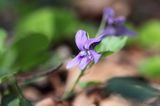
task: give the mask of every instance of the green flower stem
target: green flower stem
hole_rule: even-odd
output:
[[[69,98],[71,96],[75,89],[77,84],[78,84],[82,76],[83,76],[86,69],[82,70],[81,71],[75,82],[72,87],[71,90],[63,95],[62,99],[65,100]]]
[[[105,27],[106,24],[104,16],[102,16],[102,19],[97,33],[96,36],[98,36]]]
[[[76,86],[83,75],[84,74],[84,70],[82,70],[79,75],[72,88],[70,92],[73,92]]]

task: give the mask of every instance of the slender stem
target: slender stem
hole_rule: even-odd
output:
[[[79,75],[72,88],[70,92],[73,92],[76,86],[83,75],[84,74],[84,70],[82,70]]]
[[[82,69],[79,75],[73,85],[71,89],[68,93],[65,93],[62,99],[64,100],[68,98],[73,92],[75,90],[76,86],[80,80],[84,73],[85,69],[83,71]]]
[[[104,16],[102,16],[102,19],[97,33],[96,36],[98,36],[105,27],[106,24]]]
[[[44,72],[40,72],[39,74],[33,73],[31,74],[33,75],[29,75],[29,76],[24,78],[23,76],[21,79],[21,77],[17,80],[23,82],[19,85],[21,86],[22,85],[28,85],[32,83],[37,81],[40,77],[47,76],[54,73],[55,72],[59,70],[59,67],[60,69],[63,64],[62,63],[60,64],[55,68],[48,69],[48,70]]]

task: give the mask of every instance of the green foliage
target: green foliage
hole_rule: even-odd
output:
[[[11,80],[13,81],[12,85],[9,86],[7,90],[5,88],[3,92],[2,91],[2,96],[1,105],[4,106],[33,106],[31,102],[26,99],[23,95],[21,90],[17,84],[17,81],[15,84],[13,80],[15,79],[13,79]]]
[[[5,31],[6,30],[0,29],[0,55],[2,55],[6,48],[5,49],[5,45],[6,35],[7,35]]]
[[[0,57],[1,61],[0,62],[0,68],[5,70],[11,68],[14,62],[15,62],[16,54],[14,50],[10,48],[10,50],[8,47],[7,49]]]
[[[17,56],[15,62],[16,67],[18,67],[20,71],[21,70],[28,70],[41,63],[47,59],[48,57],[47,50],[49,46],[49,42],[46,36],[38,34],[37,35],[33,35],[27,36],[17,41],[13,44],[13,47],[17,54]]]
[[[2,101],[1,102],[2,106],[8,106],[8,104],[15,100],[16,96],[13,94],[6,94],[8,95],[4,95],[2,98]],[[12,104],[12,106],[13,106],[13,105]]]
[[[60,38],[69,37],[73,37],[77,30],[81,29],[85,29],[93,34],[94,31],[95,33],[95,28],[92,27],[84,24],[78,20],[74,13],[71,11],[70,11],[63,9],[49,8],[45,8],[43,9],[37,10],[31,13],[26,17],[20,21],[16,28],[16,35],[19,39],[20,35],[21,37],[32,34],[43,34],[48,37],[48,39],[53,41],[55,42],[63,40]]]
[[[21,98],[20,101],[19,106],[33,106],[31,102],[24,98]]]
[[[95,49],[97,52],[104,53],[104,55],[109,55],[113,53],[117,52],[124,47],[125,44],[128,38],[129,37],[124,36],[118,37],[114,36],[111,36],[107,37],[104,39],[102,41],[99,45],[97,45]]]
[[[136,36],[132,39],[129,40],[129,43],[134,44],[139,44],[139,46],[140,46],[147,49],[149,48],[150,49],[159,49],[160,47],[160,29],[159,31],[160,27],[160,21],[156,20],[151,20],[153,21],[149,21],[144,24],[139,28],[137,32],[138,32],[137,36]]]
[[[2,101],[2,106],[33,106],[32,103],[24,98],[19,98],[16,96],[12,94],[7,94],[9,95],[3,96]]]
[[[15,1],[16,1],[18,0],[13,1],[7,0],[0,0],[0,9],[3,8],[5,8],[5,6],[12,5],[13,5]]]
[[[30,14],[19,22],[16,28],[16,35],[14,39],[14,42],[12,47],[15,51],[16,52],[15,67],[22,71],[28,70],[46,61],[49,57],[49,53],[47,52],[46,52],[52,42],[54,44],[61,41],[66,37],[73,37],[75,31],[79,29],[79,27],[83,27],[86,25],[81,24],[72,12],[66,10],[60,9],[45,8],[43,9],[37,10]],[[90,31],[93,29],[88,27],[88,28]],[[70,36],[65,36],[68,35]]]
[[[160,92],[157,90],[153,88],[148,84],[146,83],[148,82],[142,81],[140,80],[135,78],[129,77],[116,77],[118,78],[113,78],[106,83],[104,87],[104,94],[106,94],[107,96],[108,93],[121,95],[122,96],[127,99],[138,102],[143,102],[149,99],[156,97],[160,95]]]
[[[11,70],[9,68],[13,63],[13,62],[15,58],[14,52],[10,49],[9,50],[5,43],[7,34],[6,33],[4,30],[0,29],[0,61],[1,59],[0,64],[0,82],[1,82],[3,78],[8,77],[12,74],[14,74],[13,70],[13,68],[11,73]]]
[[[0,69],[0,84],[5,80],[6,80],[15,74],[15,72],[7,69],[6,70],[4,69]]]
[[[153,56],[155,57],[151,57],[146,59],[140,64],[139,69],[140,73],[145,76],[153,78],[159,78],[160,76],[160,56]]]
[[[58,38],[58,41],[60,41],[65,38],[73,38],[75,33],[76,33],[76,31],[80,29],[84,29],[91,34],[92,34],[96,31],[94,27],[85,23],[82,22],[78,20],[74,13],[73,12],[62,9],[53,9],[53,13],[56,15],[54,15],[55,21],[55,27],[56,25],[55,30],[56,28],[55,33],[55,37],[56,37],[54,41],[56,41]]]
[[[6,106],[21,106],[19,105],[20,101],[20,100],[17,98],[13,100]]]
[[[70,37],[74,37],[74,33],[79,29],[84,29],[86,28],[90,32],[94,32],[93,27],[89,27],[86,25],[80,22],[72,12],[64,9],[43,8],[43,9],[36,10],[30,13],[29,13],[19,21],[15,28],[15,35],[13,36],[13,40],[11,44],[12,45],[6,46],[5,43],[6,34],[4,30],[0,30],[0,60],[1,58],[0,65],[0,80],[9,78],[10,76],[15,75],[19,73],[30,71],[34,68],[35,69],[37,69],[37,67],[41,67],[41,69],[47,70],[53,68],[54,66],[57,67],[60,62],[60,58],[57,59],[58,56],[55,56],[55,52],[50,52],[49,49],[51,45],[51,43],[54,44],[61,42],[64,38]]]
[[[52,39],[54,32],[55,28],[54,23],[54,15],[52,9],[48,8],[47,8],[45,9],[38,10],[32,13],[28,14],[29,15],[25,17],[25,18],[20,21],[16,28],[16,38],[14,39],[19,39],[25,36],[35,34],[40,34],[44,35],[50,40]]]
[[[16,65],[17,67],[20,66],[20,70],[27,70],[34,67],[41,63],[46,61],[46,60],[49,56],[47,52],[46,51],[49,46],[51,42],[51,41],[55,43],[56,42],[62,40],[59,38],[64,37],[60,35],[70,34],[74,32],[74,26],[75,28],[77,24],[75,24],[77,21],[75,17],[70,12],[62,10],[47,8],[43,9],[41,9],[36,11],[32,13],[28,16],[22,20],[20,22],[17,26],[16,30],[16,34],[14,46],[13,46],[16,50],[18,55],[16,61],[17,62]]]
[[[65,37],[64,35],[74,36],[72,35],[76,32],[75,31],[79,30],[78,29],[79,24],[80,25],[79,21],[77,20],[73,13],[66,10],[62,10],[54,9],[55,19],[55,27],[56,25],[55,36],[59,37],[57,38],[61,38]]]
[[[40,70],[46,70],[55,69],[55,67],[60,66],[58,65],[62,64],[62,59],[58,54],[58,53],[54,51],[54,53],[50,53],[53,55],[50,55],[47,61],[43,63],[44,64],[40,66]]]

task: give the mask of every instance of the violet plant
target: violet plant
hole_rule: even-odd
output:
[[[1,65],[0,81],[3,89],[1,93],[2,97],[2,105],[7,106],[17,104],[17,106],[32,106],[33,104],[25,98],[21,90],[21,86],[18,83],[17,76],[21,73],[27,72],[33,68],[37,68],[42,70],[46,70],[48,72],[43,72],[35,75],[31,75],[29,79],[24,79],[28,81],[28,82],[41,76],[45,75],[51,72],[47,70],[51,70],[55,70],[61,66],[61,62],[49,64],[47,63],[51,63],[54,56],[47,50],[51,42],[52,37],[52,30],[50,27],[52,22],[48,21],[49,27],[41,27],[37,32],[37,24],[44,22],[46,26],[46,20],[52,19],[49,13],[45,10],[42,15],[47,17],[44,19],[37,18],[29,17],[29,21],[25,21],[26,23],[19,26],[24,30],[19,30],[20,32],[15,34],[24,36],[14,38],[13,44],[8,46],[2,45],[0,53],[1,59],[0,65]],[[96,34],[95,38],[90,38],[88,33],[83,30],[79,30],[76,35],[75,40],[77,46],[80,51],[78,55],[72,60],[67,64],[67,70],[77,65],[81,71],[71,90],[63,95],[63,99],[68,98],[73,92],[80,79],[84,74],[86,70],[94,64],[98,63],[104,56],[109,55],[118,51],[125,45],[128,36],[135,34],[124,26],[125,18],[116,18],[114,12],[110,7],[104,10],[102,21],[99,29],[97,34]],[[0,37],[4,40],[0,42],[4,44],[6,32],[0,31],[0,35],[5,35]],[[31,26],[36,26],[30,29],[28,22],[31,21],[37,23]],[[3,85],[7,85],[7,88],[4,88]],[[23,84],[25,85],[22,80]],[[10,98],[10,100],[7,99]],[[38,16],[39,18],[39,13]],[[40,34],[39,33],[40,30]]]
[[[120,50],[125,44],[128,36],[136,35],[135,34],[135,32],[129,30],[124,24],[126,19],[123,16],[115,17],[115,13],[113,9],[111,8],[105,8],[103,14],[103,16],[102,21],[97,34],[95,38],[89,38],[89,34],[85,31],[84,30],[80,30],[76,33],[75,40],[77,46],[80,51],[78,55],[75,58],[68,62],[66,68],[69,69],[73,67],[78,66],[81,72],[80,73],[78,77],[70,91],[65,93],[64,96],[65,99],[69,97],[73,92],[80,79],[84,74],[85,71],[93,65],[92,63],[96,64],[97,63],[102,59],[102,57],[106,56],[106,54],[109,55]]]

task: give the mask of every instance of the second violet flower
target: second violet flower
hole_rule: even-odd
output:
[[[105,19],[103,19],[106,24],[107,22],[107,26],[103,29],[102,30],[101,34],[100,35],[103,39],[104,37],[113,35],[114,36],[123,36],[125,35],[130,36],[135,35],[135,32],[134,32],[130,30],[126,27],[125,28],[124,22],[125,24],[126,18],[123,16],[115,17],[116,15],[113,9],[111,8],[105,8],[103,14],[103,18]]]

